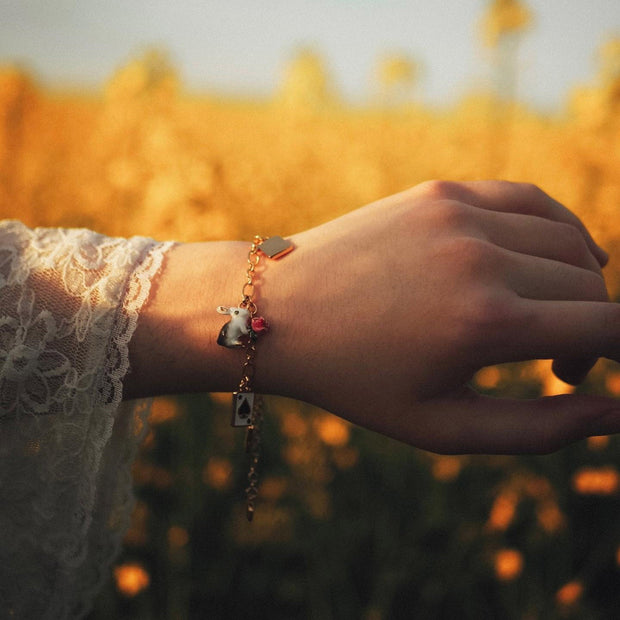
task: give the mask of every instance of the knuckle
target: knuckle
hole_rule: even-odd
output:
[[[511,327],[517,325],[519,317],[514,300],[505,287],[498,283],[497,273],[501,258],[498,254],[498,248],[488,241],[471,237],[457,237],[445,242],[443,251],[445,264],[457,289],[449,319],[446,326],[451,340],[457,349],[464,351],[487,349],[491,347],[501,348]]]
[[[544,194],[543,190],[537,185],[531,182],[511,181],[504,179],[497,179],[489,182],[495,185],[497,190],[504,191],[518,191],[524,196],[529,196],[533,198],[537,198]]]
[[[560,222],[556,224],[556,233],[561,243],[563,250],[563,257],[565,261],[571,264],[593,270],[597,275],[601,275],[599,263],[593,256],[582,231],[578,227],[570,223]]]
[[[444,232],[449,231],[462,231],[470,227],[472,222],[471,209],[466,205],[453,199],[439,199],[432,204],[432,215],[439,229]]]
[[[503,181],[507,190],[517,191],[521,198],[520,213],[533,215],[545,218],[549,218],[552,214],[551,202],[548,195],[536,184],[528,182],[515,182]]]
[[[501,348],[502,343],[514,322],[514,308],[507,296],[500,294],[490,287],[479,289],[475,294],[470,295],[460,309],[460,327],[458,339],[463,347],[480,352],[481,348]]]
[[[536,198],[539,198],[547,195],[545,193],[537,184],[529,182],[525,182],[520,184],[524,191],[532,196]]]
[[[563,222],[558,222],[557,224],[558,234],[560,234],[563,241],[565,243],[572,248],[577,248],[587,249],[584,236],[579,229],[575,226],[569,223]]]
[[[494,263],[496,249],[494,245],[486,240],[467,236],[459,236],[446,243],[446,251],[450,258],[461,275],[480,276],[490,270]]]
[[[511,319],[513,313],[507,299],[499,295],[489,288],[486,288],[473,297],[469,308],[468,319],[471,326],[479,331],[489,332],[493,332],[502,327]]]
[[[585,301],[590,301],[601,302],[608,301],[609,297],[605,281],[602,274],[586,270],[580,273],[582,277],[580,282],[581,298]]]
[[[571,224],[567,223],[559,223],[557,231],[566,255],[567,260],[572,263],[578,265],[590,266],[594,262],[584,237],[580,230]]]
[[[572,395],[558,395],[549,397],[543,397],[538,404],[541,409],[541,415],[537,418],[538,422],[537,435],[539,439],[530,452],[538,454],[549,454],[579,439],[586,434],[584,430],[588,422],[588,415],[587,408],[572,406]]]
[[[548,196],[537,184],[529,182],[512,182],[504,181],[514,188],[519,190],[523,197],[530,200],[536,204],[544,203],[544,199]]]
[[[419,188],[425,197],[435,200],[449,199],[458,196],[459,192],[458,191],[459,184],[455,182],[437,179],[433,179],[424,182],[420,184]]]

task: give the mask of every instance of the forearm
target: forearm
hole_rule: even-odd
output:
[[[235,305],[241,301],[250,243],[242,241],[179,244],[169,251],[161,271],[153,283],[151,295],[140,316],[137,328],[130,343],[130,371],[124,382],[124,399],[193,392],[235,391],[239,384],[244,356],[244,349],[231,349],[217,345],[218,333],[227,319],[216,311],[216,307]],[[290,257],[275,262],[263,257],[256,272],[255,300],[260,314],[268,320],[271,329],[259,338],[254,386],[261,393],[293,394],[296,363],[294,357],[301,352],[295,343],[299,340],[297,329],[304,329],[296,317],[300,313],[296,308],[300,295],[293,293],[302,274],[303,253],[299,247]]]
[[[141,313],[137,327],[129,346],[130,370],[124,382],[124,399],[148,396],[201,391],[232,391],[238,378],[242,358],[240,352],[224,349],[216,344],[217,335],[224,319],[214,311],[219,304],[235,302],[240,295],[245,257],[247,253],[246,245],[238,242],[178,244],[168,252],[163,267],[154,282],[150,297]]]

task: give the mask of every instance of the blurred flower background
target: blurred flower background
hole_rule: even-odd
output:
[[[139,234],[184,241],[252,237],[259,221],[262,233],[287,235],[430,178],[468,179],[496,177],[534,182],[576,211],[612,256],[606,275],[614,298],[620,292],[620,39],[609,30],[589,51],[591,72],[543,112],[520,87],[524,69],[521,51],[536,28],[541,3],[495,0],[479,3],[466,35],[480,51],[478,73],[488,78],[440,106],[423,95],[431,64],[410,49],[386,50],[376,60],[365,99],[344,93],[332,68],[340,62],[312,43],[290,50],[277,85],[250,97],[247,88],[191,88],[184,82],[182,66],[164,44],[138,51],[100,82],[82,87],[38,74],[36,58],[21,66],[6,42],[0,51],[0,215],[33,225],[86,226],[114,236]],[[549,456],[437,456],[350,426],[332,415],[286,399],[268,399],[259,508],[253,524],[245,522],[243,437],[228,426],[229,394],[155,399],[151,427],[134,468],[137,502],[123,553],[91,618],[268,618],[272,619],[503,618],[613,618],[620,609],[620,446],[618,438],[594,437]],[[571,391],[551,374],[548,360],[482,369],[474,381],[484,393],[528,398]],[[620,368],[601,360],[579,391],[620,395]],[[319,3],[354,23],[369,4],[402,10],[403,2],[323,1]],[[44,2],[0,2],[7,15],[44,19]],[[222,40],[248,31],[243,2],[235,1],[240,22],[223,24]],[[620,28],[620,6],[609,1],[605,18],[610,28]],[[74,3],[59,1],[57,9],[70,16]],[[419,3],[416,10],[435,11],[435,3]],[[555,3],[559,21],[567,3]],[[27,20],[17,36],[28,36]],[[411,40],[416,40],[412,5]],[[530,56],[530,65],[549,60]],[[204,59],[207,69],[221,61]],[[87,46],[89,30],[79,33]]]

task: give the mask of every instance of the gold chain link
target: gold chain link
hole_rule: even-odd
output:
[[[263,254],[270,259],[279,259],[294,249],[293,243],[278,236],[269,238],[255,235],[247,256],[247,265],[245,281],[242,288],[242,299],[239,307],[247,310],[249,317],[249,335],[238,341],[228,342],[225,338],[227,325],[223,327],[217,342],[223,346],[232,347],[243,346],[245,354],[238,391],[233,394],[233,426],[247,426],[246,450],[250,457],[250,466],[248,476],[248,485],[246,489],[247,517],[251,522],[255,509],[255,503],[258,493],[258,466],[260,458],[261,429],[263,417],[263,400],[261,395],[254,393],[254,378],[256,370],[256,337],[269,328],[268,324],[263,317],[256,317],[258,311],[256,300],[257,267]],[[223,314],[230,314],[230,308],[222,306],[216,310]],[[247,419],[248,407],[252,408]]]
[[[263,412],[263,400],[260,394],[256,393],[249,426],[247,430],[246,450],[250,457],[250,466],[248,474],[248,486],[245,490],[246,496],[246,512],[248,520],[252,521],[255,509],[255,502],[258,495],[258,466],[260,457],[261,432]],[[248,310],[251,319],[255,316],[258,310],[254,300],[256,268],[260,261],[259,246],[263,241],[263,237],[256,235],[248,253],[246,279],[242,289],[242,300],[239,306]],[[245,358],[242,368],[242,375],[239,385],[239,392],[253,392],[253,383],[256,367],[256,343],[252,337],[245,346]]]
[[[245,490],[246,496],[246,514],[249,521],[252,521],[255,509],[255,501],[258,495],[258,485],[259,481],[258,466],[260,459],[260,451],[261,435],[263,415],[263,402],[262,395],[256,393],[255,397],[251,424],[248,429],[248,433],[246,441],[246,450],[250,457],[250,466],[248,474],[248,485]]]
[[[260,255],[258,251],[260,245],[264,240],[262,236],[255,236],[247,257],[247,261],[248,265],[246,273],[246,280],[242,289],[242,300],[239,306],[247,309],[251,318],[257,313],[257,307],[253,299],[255,291],[255,284],[254,280],[256,268],[260,261]]]

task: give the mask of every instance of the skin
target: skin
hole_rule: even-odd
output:
[[[579,383],[599,356],[620,360],[620,306],[610,302],[601,270],[608,258],[573,213],[534,186],[497,181],[458,183],[432,181],[376,202],[320,226],[291,237],[296,249],[280,261],[262,260],[256,289],[258,306],[273,328],[258,341],[256,391],[292,397],[317,405],[355,423],[419,447],[442,453],[546,453],[586,436],[620,432],[620,406],[611,398],[583,395],[566,395],[530,400],[494,399],[477,394],[467,384],[478,369],[493,364],[534,359],[554,359],[554,371],[567,382]],[[177,245],[170,253],[129,347],[132,370],[125,382],[126,397],[197,391],[234,391],[239,380],[244,351],[225,349],[214,344],[223,322],[215,307],[240,302],[248,248],[247,241]]]

